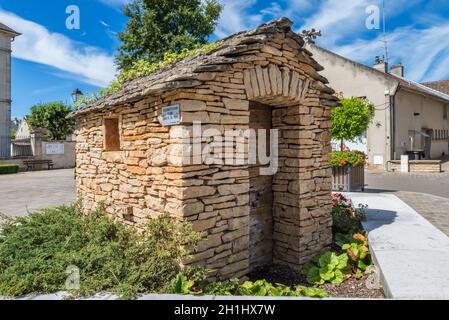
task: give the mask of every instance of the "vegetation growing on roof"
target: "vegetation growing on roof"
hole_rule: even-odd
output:
[[[86,96],[81,97],[76,104],[76,108],[96,101],[104,97],[108,96],[121,90],[123,86],[123,84],[134,79],[151,75],[162,70],[168,66],[178,62],[186,58],[202,54],[207,55],[221,45],[223,41],[217,41],[217,42],[204,45],[198,45],[193,49],[184,49],[177,53],[167,53],[164,55],[164,59],[158,62],[153,62],[143,59],[134,62],[130,68],[126,70],[122,70],[116,80],[115,80],[107,87],[101,90],[97,93],[90,93]]]

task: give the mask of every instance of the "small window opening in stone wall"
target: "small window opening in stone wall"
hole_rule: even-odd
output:
[[[119,123],[119,119],[117,118],[106,118],[108,119],[104,119],[104,147],[106,151],[120,151],[120,140]]]

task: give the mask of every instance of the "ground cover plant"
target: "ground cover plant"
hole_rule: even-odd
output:
[[[89,215],[84,215],[79,205],[73,205],[44,210],[2,225],[0,231],[0,296],[19,296],[32,293],[51,293],[67,290],[66,282],[68,277],[67,269],[74,266],[79,270],[79,288],[72,291],[73,295],[88,295],[100,292],[116,293],[126,298],[131,298],[140,293],[161,292],[169,292],[172,281],[180,271],[180,262],[190,254],[186,247],[193,247],[200,238],[199,234],[193,231],[190,224],[180,222],[166,215],[150,221],[141,233],[104,216],[102,208]]]
[[[228,296],[266,296],[289,297],[299,297],[322,298],[330,297],[325,290],[318,288],[302,286],[299,285],[291,287],[281,284],[272,284],[265,280],[250,281],[246,281],[241,284],[240,285],[238,279],[232,279],[227,281],[207,283],[204,279],[195,279],[183,274],[179,274],[173,284],[172,293],[177,294],[205,295]]]
[[[360,223],[366,219],[364,211],[365,207],[355,208],[351,200],[340,194],[332,194],[332,200],[333,230],[334,246],[332,251],[327,251],[313,259],[305,269],[307,280],[310,284],[319,285],[330,283],[338,285],[353,276],[357,279],[363,278],[365,273],[372,264],[367,235]]]
[[[345,215],[351,226],[348,233],[341,225],[335,229],[333,250],[325,252],[314,259],[304,270],[306,282],[298,281],[289,285],[267,280],[264,276],[241,283],[237,279],[209,282],[207,279],[211,271],[200,267],[181,268],[181,261],[189,257],[189,253],[201,238],[200,233],[194,232],[190,223],[179,221],[165,214],[149,221],[141,233],[105,216],[104,209],[100,208],[86,216],[78,204],[43,210],[21,218],[4,220],[0,227],[0,296],[20,296],[28,294],[51,293],[70,290],[72,297],[91,295],[104,292],[117,294],[123,298],[133,298],[146,293],[168,293],[202,295],[247,296],[273,296],[322,298],[329,297],[326,284],[342,285],[346,280],[363,278],[372,263],[367,238],[362,229],[360,222],[364,217],[363,210],[355,210],[350,200],[339,194],[334,194],[332,205],[338,212],[333,219],[341,219],[340,215]],[[79,272],[79,287],[67,287],[68,272],[74,268]]]

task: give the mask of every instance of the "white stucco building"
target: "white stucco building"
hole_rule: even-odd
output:
[[[10,145],[11,121],[11,43],[16,36],[20,35],[20,34],[0,22],[0,158],[10,157],[11,148]]]
[[[364,97],[375,105],[375,117],[368,130],[365,145],[356,145],[351,147],[367,152],[369,158],[368,162],[372,166],[386,167],[388,161],[400,159],[401,155],[408,154],[412,157],[420,156],[426,159],[437,159],[449,153],[449,95],[404,78],[404,66],[400,65],[392,66],[390,70],[385,62],[378,59],[376,66],[369,67],[309,43],[306,48],[311,51],[315,60],[325,68],[322,73],[329,81],[331,87],[345,97]]]

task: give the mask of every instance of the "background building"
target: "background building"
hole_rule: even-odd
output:
[[[9,157],[11,150],[10,144],[11,136],[11,43],[16,36],[20,35],[20,34],[0,22],[0,158]]]
[[[409,154],[411,158],[437,159],[449,153],[449,122],[448,118],[449,106],[449,95],[423,85],[404,78],[404,66],[400,64],[388,68],[388,64],[377,57],[375,66],[371,67],[358,63],[312,44],[308,44],[307,48],[313,53],[313,57],[324,67],[322,74],[330,81],[330,86],[345,97],[356,97],[365,98],[375,105],[375,117],[368,130],[365,145],[356,146],[355,149],[368,152],[369,164],[373,166],[386,167],[389,160],[399,160],[401,155]]]

